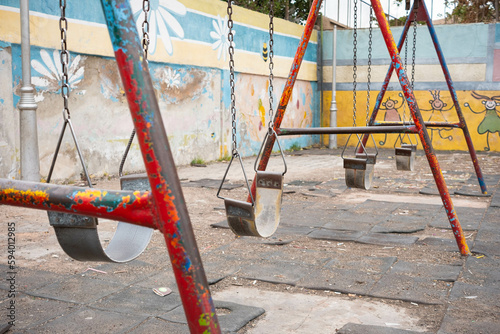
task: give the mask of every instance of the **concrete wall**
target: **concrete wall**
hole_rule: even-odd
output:
[[[443,25],[435,27],[438,38],[452,77],[462,111],[469,128],[476,150],[500,151],[500,24],[469,24],[465,25]],[[419,107],[425,121],[447,122],[458,122],[455,109],[427,27],[419,26],[417,30],[415,80],[415,93]],[[353,95],[352,91],[353,73],[353,30],[339,30],[337,48],[337,84],[338,126],[351,126],[353,122]],[[389,55],[380,30],[376,27],[373,32],[372,73],[370,100],[370,107],[373,107],[389,66]],[[367,90],[367,71],[368,29],[359,29],[358,34],[357,119],[360,126],[365,125]],[[400,95],[401,89],[397,77],[393,75],[389,88],[383,100],[384,104],[378,114],[377,121],[382,121],[393,115],[402,119],[405,114],[408,120],[409,111]],[[323,73],[325,84],[323,84],[323,123],[328,124],[331,99],[332,59],[332,31],[326,31],[323,35]],[[438,150],[467,150],[461,129],[429,129],[434,148]],[[375,135],[376,143],[382,147],[393,148],[397,135]],[[413,30],[410,27],[408,51],[408,72],[411,73]],[[402,31],[402,27],[392,29],[397,42]],[[339,135],[338,140],[339,145],[343,145],[348,137]],[[473,96],[473,91],[480,95]],[[401,56],[404,58],[404,47]]]
[[[152,3],[149,57],[150,71],[176,164],[186,164],[194,159],[213,160],[227,156],[231,150],[230,94],[226,34],[226,3],[216,0],[160,0]],[[71,118],[90,173],[95,175],[116,174],[124,150],[132,128],[131,120],[99,0],[80,1],[68,0],[66,13],[69,22],[68,47],[71,53],[70,78],[71,89],[70,102]],[[264,137],[268,110],[268,64],[262,56],[264,43],[268,43],[268,16],[235,7],[234,12],[236,87],[236,103],[238,115],[237,135],[241,154],[247,156],[256,154]],[[61,72],[59,61],[60,36],[58,24],[59,6],[51,0],[30,1],[32,74],[37,93],[41,175],[46,177],[63,122],[60,89]],[[17,178],[19,174],[18,129],[18,109],[21,69],[20,29],[18,1],[2,0],[0,6],[0,131],[0,177]],[[317,35],[313,34],[283,124],[287,126],[318,126],[320,121],[316,63]],[[302,27],[283,20],[275,19],[275,63],[274,100],[277,105],[302,32]],[[81,169],[71,136],[67,132],[54,173],[54,179],[74,179],[79,177]],[[137,143],[133,144],[124,171],[142,170],[143,166]],[[281,140],[284,148],[297,144],[305,146],[313,144],[315,139],[309,136]],[[143,19],[141,0],[131,0],[139,30]]]

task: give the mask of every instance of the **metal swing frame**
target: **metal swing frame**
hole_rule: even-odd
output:
[[[327,134],[354,134],[364,133],[363,144],[366,144],[369,135],[375,133],[413,133],[418,135],[422,144],[439,192],[459,249],[462,255],[471,255],[457,216],[438,161],[434,152],[426,127],[419,109],[411,86],[405,71],[401,70],[396,72],[413,119],[413,123],[408,125],[398,123],[394,124],[384,124],[380,126],[374,126],[376,114],[388,85],[394,68],[403,69],[403,64],[399,53],[411,21],[410,16],[407,21],[398,46],[395,42],[382,6],[379,0],[370,0],[390,55],[391,64],[382,89],[377,98],[376,105],[369,122],[368,126],[344,128],[335,127],[321,128],[304,128],[300,129],[280,128],[286,109],[308,41],[322,1],[315,0],[312,4],[310,13],[304,31],[301,42],[298,48],[275,118],[275,130],[278,135]],[[418,7],[417,20],[426,21],[437,52],[460,119],[460,123],[447,125],[447,127],[458,127],[464,131],[465,136],[482,192],[486,194],[486,187],[470,136],[468,132],[465,120],[461,112],[451,79],[431,21],[424,0],[415,0],[411,13]],[[259,165],[259,170],[265,170],[268,161],[265,157],[270,155],[274,142],[273,138],[268,138],[264,150],[264,154]],[[428,126],[439,126],[443,123],[429,123]],[[252,191],[255,191],[255,181],[252,185]]]
[[[216,314],[177,173],[155,95],[147,64],[143,59],[141,46],[128,1],[124,0],[101,0],[120,73],[124,86],[151,188],[150,192],[110,191],[4,179],[0,179],[0,204],[17,206],[48,211],[64,212],[123,221],[160,230],[164,236],[189,327],[192,333],[220,333],[221,329]],[[397,73],[410,105],[415,124],[406,126],[396,125],[372,126],[363,128],[279,129],[310,37],[321,6],[321,0],[314,0],[274,120],[274,130],[278,135],[295,134],[364,133],[417,133],[426,145],[426,153],[459,247],[462,256],[470,254],[438,163],[426,132],[426,126],[419,112],[405,73]],[[401,60],[379,0],[371,0],[380,27],[384,35],[392,61],[390,73],[396,64],[401,66]],[[259,171],[266,170],[276,136],[268,136],[258,167]],[[464,128],[465,121],[462,116],[460,123],[447,126]],[[466,136],[471,154],[473,149],[470,136]],[[255,194],[256,182],[254,177],[251,191]],[[479,164],[475,163],[476,173],[480,174]],[[442,65],[444,61],[442,53],[438,53]],[[447,75],[448,86],[452,87],[451,81]],[[457,109],[456,95],[452,95]],[[375,120],[372,113],[371,124]],[[480,184],[484,184],[481,175]]]

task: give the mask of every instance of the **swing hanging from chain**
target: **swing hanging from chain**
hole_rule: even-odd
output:
[[[48,211],[50,225],[54,227],[55,233],[59,243],[65,252],[71,257],[80,261],[128,262],[140,255],[148,245],[154,229],[127,223],[119,222],[115,233],[105,250],[101,245],[97,229],[98,222],[97,218],[52,211]],[[70,56],[67,47],[67,34],[68,22],[65,15],[66,7],[66,0],[60,0],[60,7],[61,13],[59,23],[61,38],[61,46],[60,59],[62,67],[62,77],[61,94],[64,102],[63,113],[64,123],[58,141],[47,179],[48,184],[50,182],[65,131],[66,127],[69,127],[83,170],[84,175],[89,187],[93,186],[72,125],[68,103],[70,90],[68,71]]]
[[[409,133],[404,134],[398,134],[398,135],[394,144],[395,150],[396,166],[397,170],[413,171],[415,167],[415,162],[417,146],[417,139],[414,138],[415,142],[414,144]],[[413,26],[412,62],[411,79],[411,89],[414,90],[415,74],[416,45],[417,33],[417,15],[419,6],[419,2],[416,2],[414,8],[414,12],[407,17],[413,16],[412,24]],[[405,56],[404,60],[405,64],[405,71],[407,74],[408,56],[408,37],[405,40]],[[403,125],[406,125],[406,107],[407,101],[404,101],[403,106]],[[408,126],[411,122],[411,115],[409,115]],[[400,146],[396,146],[399,140]],[[404,100],[404,97],[401,93],[400,95]],[[406,138],[409,142],[404,142]]]
[[[345,144],[341,155],[344,165],[346,186],[351,187],[365,189],[369,189],[373,180],[374,168],[378,151],[373,135],[369,134],[372,140],[376,151],[375,153],[368,153],[367,148],[359,134],[355,134],[358,141],[355,147],[355,152],[354,157],[345,157],[346,149],[353,134],[351,132]],[[354,20],[353,43],[353,127],[357,127],[357,75],[357,0],[354,0]],[[373,26],[372,21],[373,10],[370,5],[369,41],[368,53],[367,86],[366,115],[366,123],[368,125],[370,109],[370,96],[372,49]]]
[[[274,53],[273,48],[274,41],[273,37],[274,29],[273,19],[274,15],[273,1],[270,2],[269,22],[269,68],[270,72],[269,79],[269,121],[267,131],[254,165],[256,173],[256,189],[255,196],[253,196],[237,145],[236,128],[235,85],[234,62],[234,36],[232,32],[233,26],[232,16],[233,12],[231,1],[228,1],[227,11],[228,15],[228,28],[230,81],[231,97],[232,139],[232,156],[217,193],[217,197],[224,200],[228,225],[236,235],[245,236],[268,237],[275,232],[279,224],[281,207],[283,183],[283,177],[286,172],[286,162],[279,142],[277,139],[278,146],[282,156],[285,168],[284,172],[257,171],[257,162],[262,152],[265,142],[272,136],[277,138],[273,122],[273,69],[274,65],[273,58]],[[251,202],[221,197],[220,193],[232,163],[236,157],[239,161]]]

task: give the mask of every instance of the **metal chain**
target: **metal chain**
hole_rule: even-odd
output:
[[[144,54],[144,58],[147,62],[148,54],[148,48],[150,43],[149,30],[149,25],[148,16],[150,8],[150,1],[148,0],[143,0],[143,6],[144,20],[142,24],[142,34],[143,32],[142,45]]]
[[[228,0],[227,15],[228,13],[228,20],[227,24],[229,29],[228,35],[229,47],[229,58],[230,78],[231,100],[231,104],[232,128],[232,155],[234,156],[238,154],[237,148],[236,135],[236,119],[235,96],[235,87],[234,64],[234,46],[233,44],[234,40],[234,36],[232,32],[233,25],[232,16],[233,11],[232,8],[231,0]]]
[[[404,67],[405,73],[408,73],[408,40],[407,36],[406,36],[404,44],[405,51],[404,60]],[[406,98],[403,93],[402,99],[403,97],[403,124],[405,123],[406,119]]]
[[[274,128],[273,109],[273,77],[274,79],[273,70],[274,66],[273,59],[274,53],[273,48],[274,42],[273,38],[274,30],[274,25],[273,21],[274,15],[274,1],[272,0],[270,1],[269,24],[269,115],[268,132],[270,136]]]
[[[415,72],[415,68],[416,50],[417,30],[417,11],[415,11],[413,23],[413,40],[412,59],[412,65],[411,82],[411,86],[412,90],[414,90]]]
[[[371,78],[371,74],[372,68],[371,70],[372,58],[372,46],[373,28],[372,21],[373,9],[370,5],[369,28],[369,32],[368,53],[368,59],[367,80],[367,92],[366,113],[366,124],[367,126],[369,122],[370,104]]]
[[[357,0],[354,0],[354,19],[353,42],[353,126],[356,127],[356,95],[357,81],[356,83],[357,77]]]
[[[67,49],[67,34],[68,22],[65,16],[66,4],[66,0],[60,0],[60,15],[59,24],[61,40],[61,45],[60,60],[62,67],[61,90],[61,94],[63,98],[64,103],[63,116],[65,120],[71,119],[70,118],[69,103],[68,105],[70,91],[69,78],[68,72],[70,55]]]

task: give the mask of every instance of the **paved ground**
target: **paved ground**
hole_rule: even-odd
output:
[[[500,226],[499,153],[480,154],[479,158],[488,184],[490,197],[480,197],[470,158],[464,153],[443,153],[438,155],[461,223],[473,254],[469,257],[460,257],[425,158],[419,155],[415,172],[396,171],[391,151],[381,151],[375,170],[373,188],[368,191],[346,188],[340,150],[303,150],[287,157],[288,167],[280,228],[273,237],[266,239],[233,236],[224,220],[223,202],[215,197],[216,187],[228,163],[212,163],[205,167],[180,167],[179,173],[200,250],[224,331],[234,333],[440,333],[500,333]],[[137,259],[127,264],[82,263],[71,260],[60,249],[44,212],[2,206],[0,210],[1,222],[16,223],[16,321],[11,333],[188,333],[182,308],[161,235],[156,232],[148,249]],[[0,268],[5,278],[0,281],[2,312],[10,305],[7,259],[7,226],[0,237],[0,247],[6,250]],[[246,197],[238,168],[232,168],[224,195],[242,199]],[[100,237],[107,243],[114,232],[113,222],[100,221]],[[100,180],[99,188],[116,189],[119,185],[116,179]],[[167,287],[174,291],[165,297],[156,296],[152,288]],[[250,175],[253,159],[245,159],[245,166]],[[274,169],[279,170],[280,158],[273,158]]]

